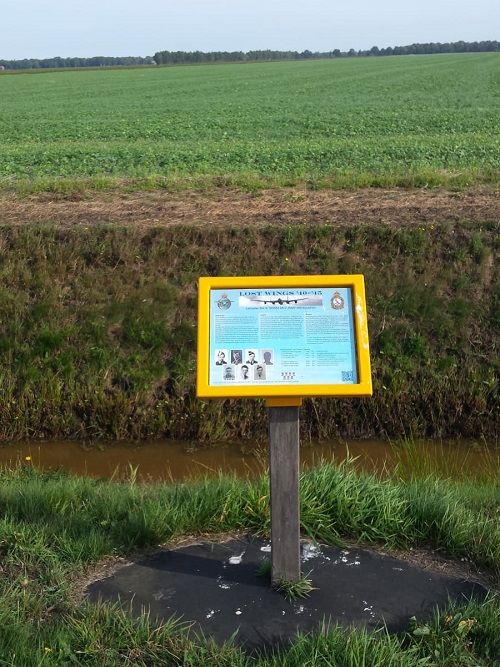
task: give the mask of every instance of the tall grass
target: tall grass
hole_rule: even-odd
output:
[[[453,443],[444,443],[439,440],[423,443],[409,437],[394,441],[391,445],[392,456],[390,457],[393,474],[402,479],[406,480],[419,479],[437,476],[442,479],[452,479],[464,484],[470,484],[469,498],[477,495],[480,499],[482,486],[480,482],[481,478],[500,477],[500,452],[498,447],[488,447],[487,442],[475,441],[469,449],[455,448]],[[481,457],[476,456],[480,451]]]
[[[32,556],[42,558],[56,552],[70,563],[86,564],[116,550],[128,551],[164,541],[185,533],[249,530],[265,533],[269,531],[268,482],[266,476],[252,481],[223,476],[182,484],[139,485],[133,481],[129,483],[75,478],[57,473],[39,472],[28,463],[11,471],[3,470],[0,503],[3,512],[2,541],[9,554],[16,554],[22,547],[23,541],[16,537],[16,523],[25,527],[24,542],[27,546],[37,541]],[[432,476],[401,481],[394,477],[382,479],[357,469],[355,461],[349,459],[340,466],[322,465],[301,474],[301,510],[302,530],[311,537],[331,542],[347,536],[365,542],[380,542],[393,546],[433,544],[437,548],[454,557],[466,557],[498,574],[500,565],[499,482],[494,476],[469,482],[445,480]]]
[[[492,597],[481,605],[472,602],[459,607],[453,606],[424,624],[416,625],[414,631],[401,636],[387,634],[383,629],[370,633],[363,631],[347,631],[343,628],[323,626],[317,633],[299,636],[292,646],[268,655],[248,657],[230,641],[221,648],[208,638],[188,636],[185,624],[171,620],[159,626],[145,613],[136,619],[118,606],[105,604],[93,606],[87,605],[75,611],[64,629],[50,628],[54,631],[49,640],[29,645],[30,631],[19,635],[21,651],[11,660],[7,656],[0,664],[19,667],[50,666],[70,664],[109,667],[124,665],[147,667],[153,664],[199,667],[251,667],[313,667],[335,665],[341,667],[419,667],[426,664],[435,667],[463,667],[467,665],[498,665],[498,600]]]
[[[265,477],[253,482],[224,477],[183,484],[137,485],[133,473],[128,481],[104,481],[39,471],[28,464],[0,472],[0,547],[2,555],[0,585],[0,664],[12,667],[76,664],[93,665],[148,665],[160,660],[165,664],[250,664],[251,660],[230,644],[221,649],[201,638],[187,637],[184,625],[173,620],[160,626],[146,615],[134,620],[131,612],[105,604],[81,606],[73,590],[89,568],[102,560],[126,555],[181,535],[246,530],[269,534],[268,481]],[[483,479],[481,493],[473,493],[472,486],[433,478],[414,479],[409,482],[395,478],[382,480],[357,470],[354,460],[339,466],[324,465],[301,474],[302,534],[321,540],[340,541],[345,538],[388,546],[426,546],[457,558],[466,558],[496,577],[500,575],[499,487],[497,478]],[[355,665],[458,665],[498,659],[499,599],[493,592],[485,604],[467,603],[447,610],[433,619],[416,619],[411,633],[392,637],[381,630],[371,635],[332,628],[300,639],[289,649],[261,660],[260,665],[324,664]]]

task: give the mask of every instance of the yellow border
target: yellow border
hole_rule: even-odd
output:
[[[198,350],[197,373],[197,397],[202,398],[266,398],[273,399],[291,397],[295,398],[330,396],[334,397],[371,396],[373,392],[372,388],[364,279],[363,275],[327,275],[325,276],[276,276],[236,277],[203,277],[199,279],[198,310]],[[358,377],[359,381],[355,384],[280,385],[222,386],[209,386],[210,290],[215,289],[226,289],[278,287],[293,287],[328,288],[337,287],[348,287],[352,289]]]

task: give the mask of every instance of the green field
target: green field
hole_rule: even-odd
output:
[[[123,179],[141,186],[187,178],[204,179],[227,177],[233,184],[263,183],[284,186],[308,180],[318,186],[403,185],[458,185],[500,182],[500,53],[484,53],[411,57],[342,59],[292,62],[42,73],[0,77],[0,186],[19,188],[21,183],[34,190],[62,188],[78,179],[89,179],[89,183],[106,187]]]

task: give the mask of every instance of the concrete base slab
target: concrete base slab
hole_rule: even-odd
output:
[[[93,583],[86,589],[90,600],[120,601],[139,615],[146,608],[153,617],[166,620],[173,616],[193,623],[192,631],[200,632],[222,643],[236,633],[236,644],[249,652],[268,649],[293,639],[298,631],[306,633],[320,629],[323,622],[372,629],[385,625],[391,633],[409,629],[411,616],[416,616],[420,620],[431,615],[436,608],[443,608],[449,600],[484,599],[487,590],[478,584],[421,569],[402,560],[363,549],[342,549],[303,541],[301,551],[302,572],[315,588],[308,597],[291,602],[270,587],[270,578],[257,576],[257,570],[265,559],[270,559],[270,542],[250,536],[233,538],[223,543],[202,543],[159,552],[136,563],[123,567],[107,578]]]

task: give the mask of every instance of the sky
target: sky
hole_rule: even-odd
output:
[[[0,59],[13,60],[28,58],[115,56],[151,56],[158,51],[244,51],[266,49],[322,52],[337,49],[343,51],[431,42],[500,40],[500,0],[142,0],[0,0]]]

